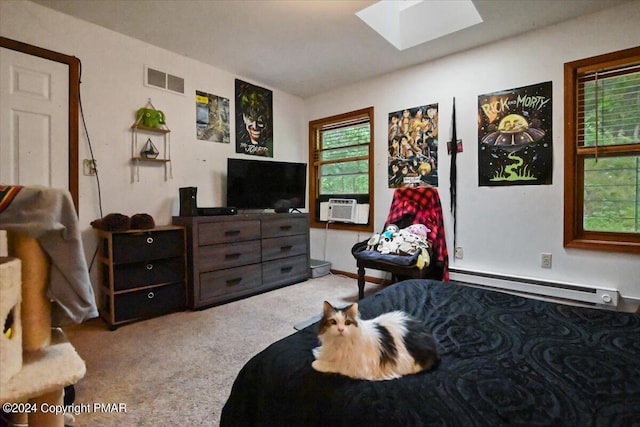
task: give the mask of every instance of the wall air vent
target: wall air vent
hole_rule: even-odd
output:
[[[357,201],[354,199],[329,199],[328,204],[328,221],[355,223],[357,218]]]
[[[145,85],[165,90],[170,92],[182,94],[185,94],[184,83],[184,79],[149,67],[145,67]]]

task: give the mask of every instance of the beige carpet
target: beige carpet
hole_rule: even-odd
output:
[[[75,426],[186,426],[216,426],[237,373],[248,360],[271,343],[295,332],[293,325],[320,313],[324,299],[337,304],[357,301],[357,280],[332,274],[238,301],[200,311],[176,313],[123,326],[115,331],[109,331],[102,320],[94,319],[84,324],[65,329],[67,336],[87,365],[87,374],[76,386],[76,404],[81,405],[75,419]],[[124,409],[126,404],[126,412],[111,412],[95,408],[94,404],[118,404],[107,409]],[[367,284],[365,290],[368,295],[380,289],[380,285]]]

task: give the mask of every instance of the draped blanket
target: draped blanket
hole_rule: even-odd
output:
[[[354,380],[340,375],[320,373],[312,369],[312,349],[318,345],[315,324],[273,344],[251,359],[238,374],[221,416],[221,426],[505,426],[520,425],[605,426],[640,425],[640,315],[556,304],[462,285],[455,282],[441,282],[426,280],[408,280],[391,286],[360,301],[359,307],[363,318],[371,318],[385,312],[400,309],[420,318],[430,327],[439,347],[442,362],[435,370],[407,376],[391,381],[373,381]]]
[[[58,304],[54,306],[53,323],[57,324],[69,319],[78,323],[98,315],[93,289],[91,285],[83,248],[77,216],[70,194],[67,190],[36,186],[0,186],[0,229],[23,233],[37,240],[51,262],[48,296]]]

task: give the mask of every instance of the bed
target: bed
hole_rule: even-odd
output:
[[[426,280],[407,280],[393,285],[359,302],[362,318],[370,318],[384,312],[402,309],[432,325],[432,334],[439,344],[441,361],[437,369],[388,381],[361,381],[334,374],[319,373],[311,368],[313,358],[311,350],[318,345],[315,324],[272,344],[249,361],[239,372],[221,415],[221,426],[412,426],[435,425],[459,426],[539,425],[593,426],[640,425],[640,314],[624,313],[552,303],[464,285],[458,283]]]

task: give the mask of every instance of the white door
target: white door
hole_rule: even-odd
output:
[[[69,188],[69,143],[68,120],[69,69],[68,65],[0,47],[0,184],[39,185],[60,188]]]

